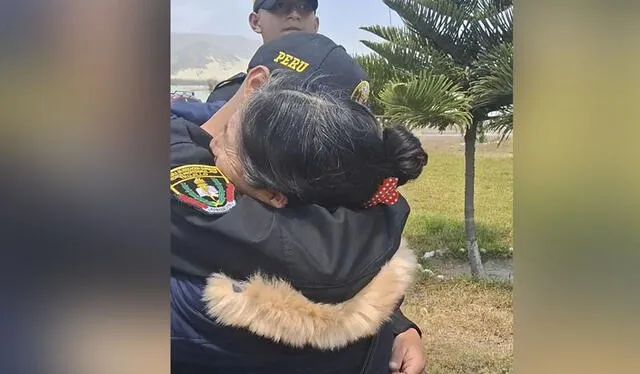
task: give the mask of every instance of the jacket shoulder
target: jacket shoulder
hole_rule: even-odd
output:
[[[231,99],[235,94],[243,82],[246,77],[245,73],[241,72],[217,84],[212,91],[207,100],[208,103],[219,101],[223,101],[225,102]]]

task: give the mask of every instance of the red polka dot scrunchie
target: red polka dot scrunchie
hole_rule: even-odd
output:
[[[366,208],[372,207],[376,205],[381,204],[391,205],[396,203],[399,198],[399,194],[397,190],[398,178],[394,177],[385,178],[371,199],[364,204]]]

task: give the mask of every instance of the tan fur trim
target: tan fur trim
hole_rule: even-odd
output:
[[[287,282],[279,279],[267,279],[258,274],[243,282],[236,281],[223,274],[214,274],[209,277],[203,298],[206,303],[208,314],[219,323],[230,326],[245,328],[258,335],[280,343],[297,347],[310,346],[321,349],[338,349],[364,337],[372,336],[384,322],[388,321],[398,302],[412,282],[417,263],[414,253],[402,243],[399,250],[371,281],[351,299],[338,304],[330,304],[316,303],[309,300]]]

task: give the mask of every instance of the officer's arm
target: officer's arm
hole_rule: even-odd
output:
[[[177,101],[171,104],[171,118],[182,118],[199,126],[200,126],[210,119],[216,111],[217,112],[224,104],[224,102],[220,101],[209,103],[186,101]]]

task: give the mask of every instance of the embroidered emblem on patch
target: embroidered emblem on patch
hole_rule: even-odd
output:
[[[185,165],[171,169],[170,174],[170,187],[175,196],[181,201],[207,214],[221,214],[227,212],[236,205],[234,187],[226,177],[221,173],[217,167],[206,165]]]
[[[370,92],[370,86],[368,81],[361,81],[355,88],[352,93],[351,99],[361,104],[366,105],[368,104]]]

